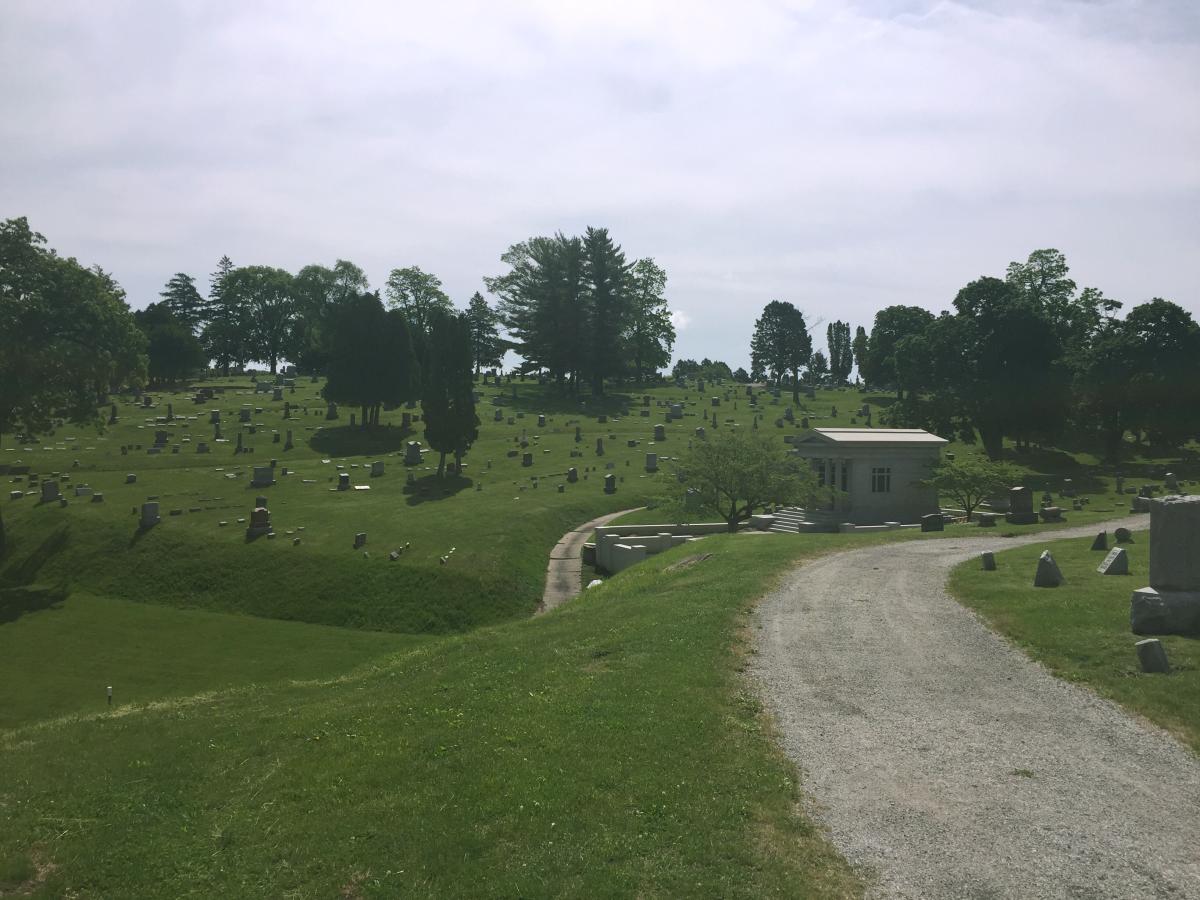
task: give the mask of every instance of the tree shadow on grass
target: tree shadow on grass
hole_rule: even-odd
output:
[[[21,561],[10,564],[0,577],[0,587],[24,587],[32,584],[46,563],[66,549],[69,543],[70,526],[64,524],[45,538],[40,545]]]
[[[61,586],[24,585],[15,587],[0,589],[0,624],[16,621],[24,615],[52,608],[59,608],[69,595],[68,589]]]
[[[1107,488],[1095,468],[1081,464],[1070,454],[1061,450],[1045,448],[1005,449],[1003,459],[1034,470],[1038,473],[1027,478],[1027,486],[1034,490],[1057,490],[1062,487],[1063,479],[1070,477],[1075,491],[1087,493],[1103,492]]]
[[[308,442],[310,449],[329,457],[341,457],[365,455],[381,455],[402,450],[406,442],[414,432],[412,428],[390,425],[385,425],[363,429],[357,426],[344,425],[336,427],[326,427],[314,432]]]
[[[406,496],[406,503],[410,506],[417,506],[423,503],[445,499],[472,487],[474,483],[472,479],[462,476],[447,475],[440,479],[435,475],[427,475],[405,485],[403,492]]]

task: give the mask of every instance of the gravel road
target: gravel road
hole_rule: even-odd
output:
[[[1200,898],[1200,759],[1173,738],[1084,689],[1060,681],[987,628],[978,617],[948,597],[945,586],[950,567],[985,550],[1094,534],[1104,525],[1005,539],[992,535],[917,541],[839,553],[801,567],[758,607],[752,673],[768,708],[775,716],[786,751],[802,772],[808,813],[827,826],[834,844],[871,882],[870,896],[894,898]],[[1146,528],[1144,516],[1106,524]]]

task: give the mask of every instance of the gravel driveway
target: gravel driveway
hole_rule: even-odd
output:
[[[1200,898],[1200,759],[1176,740],[1087,691],[1058,680],[999,637],[945,593],[948,569],[984,549],[1000,549],[1076,535],[1092,537],[1103,525],[1007,539],[991,535],[909,542],[840,553],[800,567],[758,607],[752,674],[780,729],[785,750],[801,771],[809,814],[828,827],[834,844],[869,878],[872,896],[926,898],[1159,897]],[[1106,524],[1146,528],[1144,516]]]

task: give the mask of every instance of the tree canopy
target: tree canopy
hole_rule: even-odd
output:
[[[751,343],[751,376],[757,379],[769,377],[779,385],[785,375],[790,374],[792,379],[794,403],[799,401],[800,370],[808,365],[812,354],[812,345],[803,314],[789,302],[776,300],[767,304],[755,325]]]

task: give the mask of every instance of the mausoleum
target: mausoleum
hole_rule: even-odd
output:
[[[793,453],[811,460],[821,488],[819,500],[805,517],[812,523],[835,527],[840,524],[875,525],[891,522],[916,523],[923,516],[940,511],[936,489],[920,486],[919,482],[928,478],[947,440],[920,429],[846,428],[818,428],[792,441]]]

